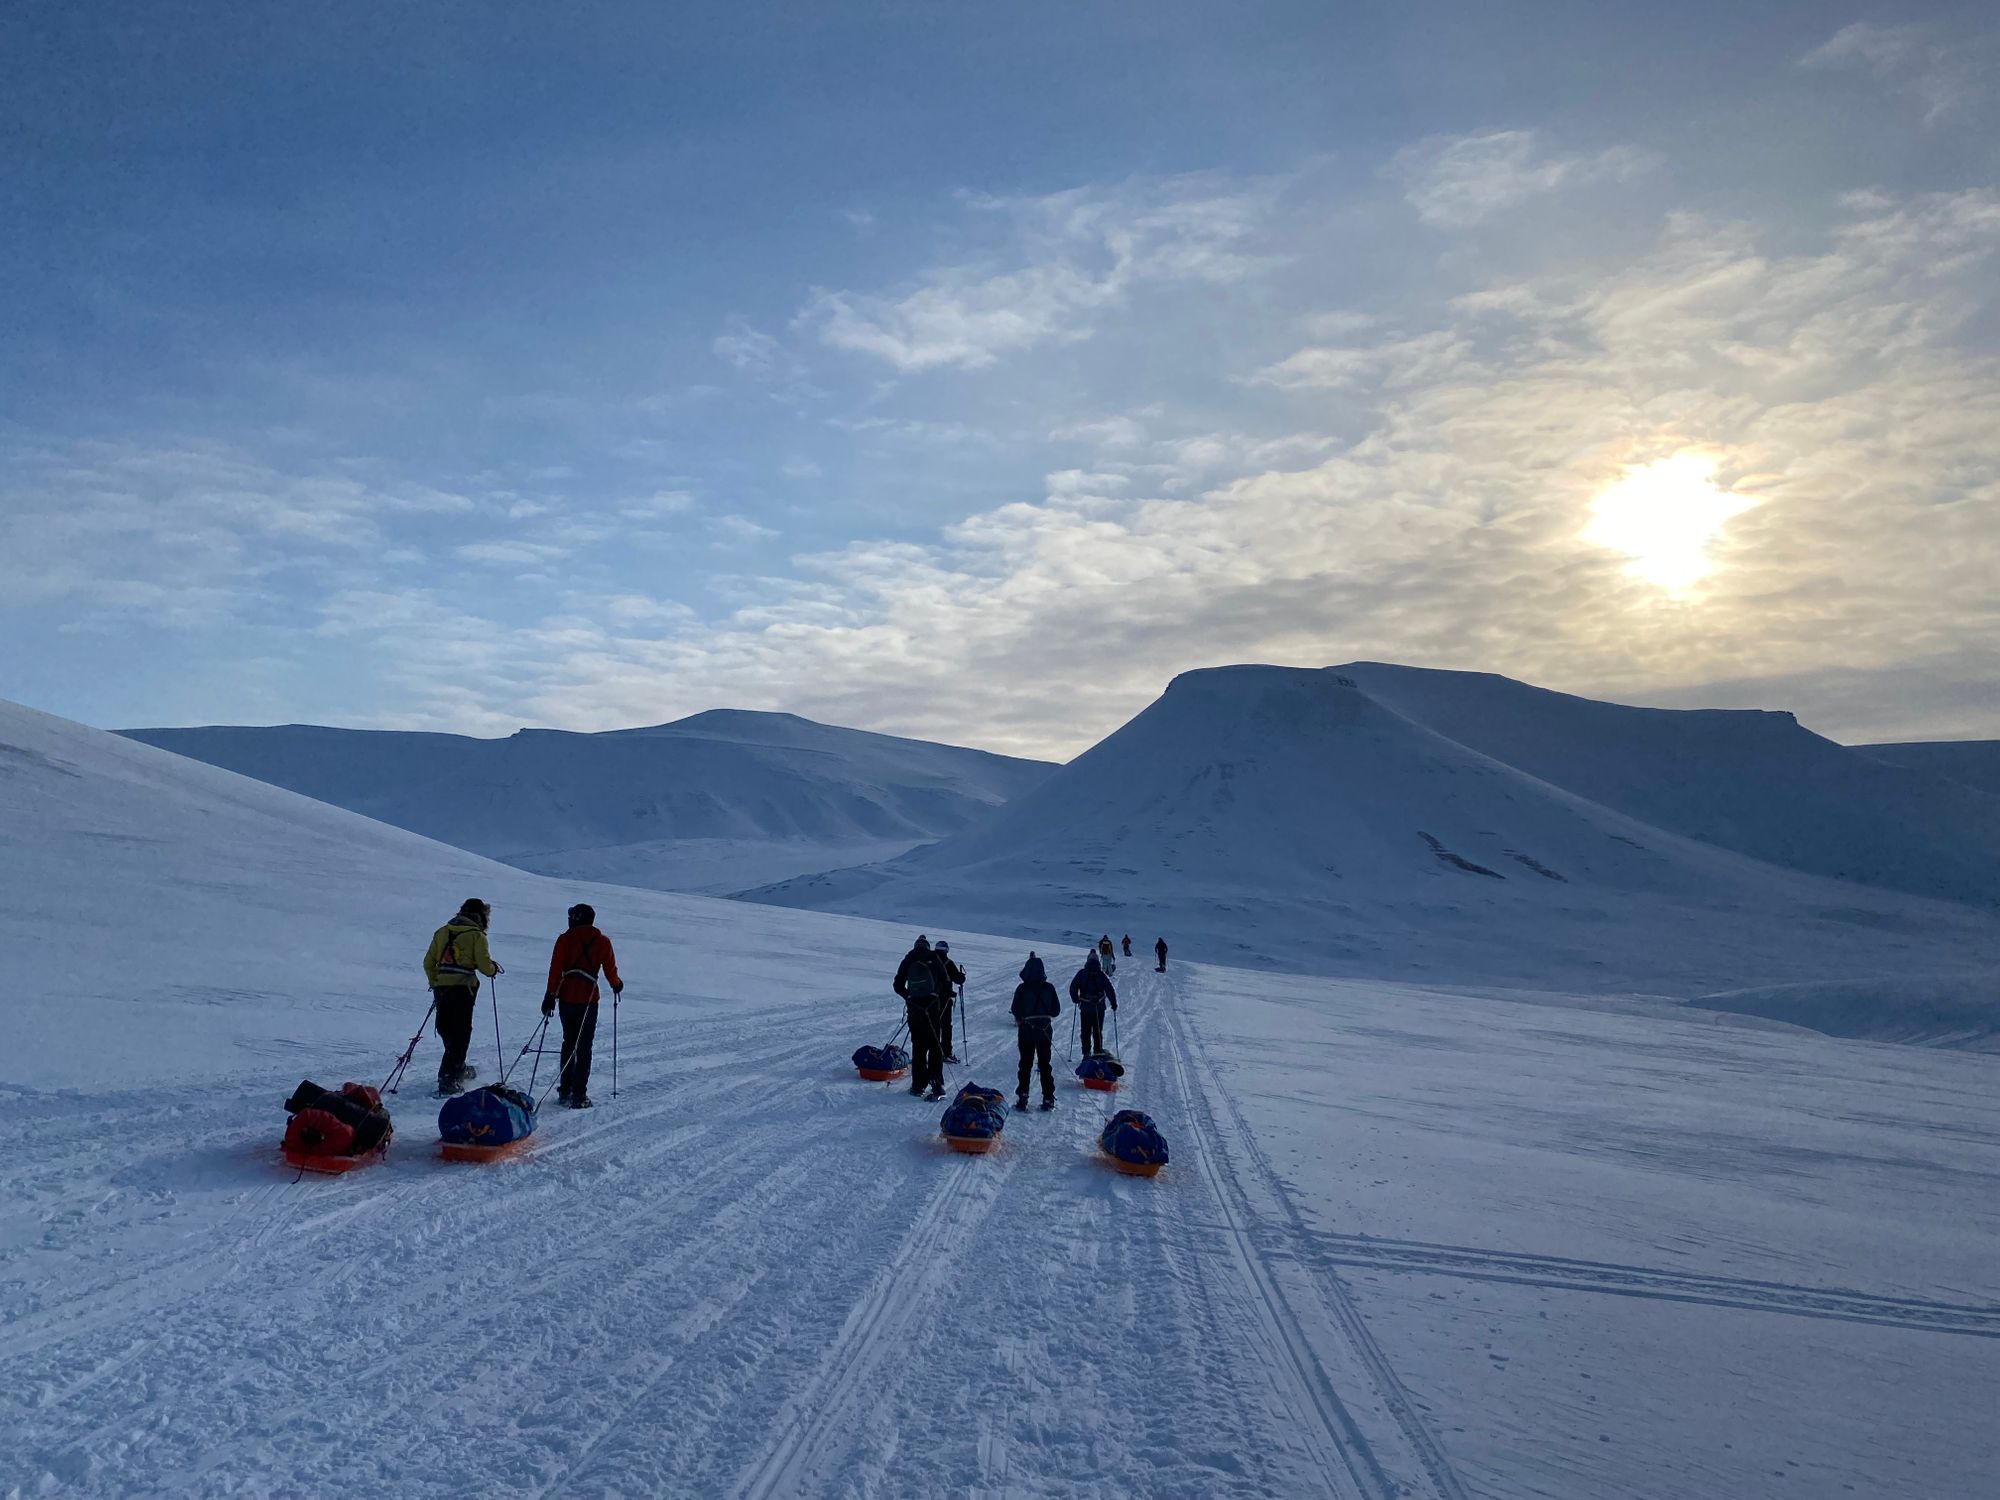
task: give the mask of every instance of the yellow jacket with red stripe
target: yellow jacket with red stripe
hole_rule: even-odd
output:
[[[490,954],[486,934],[476,923],[463,919],[455,919],[435,932],[424,960],[424,968],[431,987],[465,986],[478,990],[478,975],[494,976],[500,971]]]

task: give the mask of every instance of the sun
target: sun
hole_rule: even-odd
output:
[[[1626,555],[1629,573],[1671,592],[1685,591],[1710,573],[1713,566],[1706,549],[1728,520],[1756,502],[1715,485],[1717,458],[1699,450],[1683,450],[1673,456],[1626,469],[1623,477],[1598,494],[1590,504],[1591,518],[1581,535],[1584,540]]]

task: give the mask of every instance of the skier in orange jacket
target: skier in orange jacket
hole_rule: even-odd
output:
[[[580,903],[568,910],[569,928],[554,944],[542,1014],[547,1018],[559,1009],[563,1036],[559,1101],[568,1107],[580,1109],[594,1107],[587,1091],[599,1000],[598,968],[616,996],[623,990],[610,940],[596,928],[594,908]]]

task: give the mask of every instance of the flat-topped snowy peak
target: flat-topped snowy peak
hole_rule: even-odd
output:
[[[1816,736],[1787,712],[1637,708],[1562,694],[1495,675],[1359,662],[1329,669],[1330,675],[1351,680],[1379,703],[1485,756],[1659,828],[1776,864],[1834,878],[1991,907],[2000,901],[2000,800],[1982,796],[1944,770],[1943,758],[1881,756]]]
[[[501,739],[303,726],[132,730],[129,736],[464,848],[548,873],[676,888],[702,888],[715,872],[767,866],[814,869],[882,857],[963,828],[1049,773],[1042,763],[813,723],[790,715],[724,711],[641,730],[590,734],[529,729]]]
[[[1709,974],[1760,974],[1772,983],[1867,964],[1863,972],[1987,962],[2000,942],[2000,922],[1966,907],[1840,878],[1841,797],[1878,786],[1908,812],[1930,800],[1973,821],[1976,794],[1869,763],[1839,771],[1849,753],[1799,729],[1786,715],[1625,710],[1461,674],[1412,674],[1360,664],[1330,670],[1253,666],[1185,672],[1130,723],[976,827],[883,865],[793,880],[746,893],[751,899],[923,921],[928,913],[994,928],[1131,931],[1144,944],[1166,929],[1206,956],[1291,968],[1477,981],[1551,974],[1676,990]],[[1938,814],[1897,842],[1864,819],[1852,870],[1911,874],[1927,859],[1971,899],[1980,890],[1981,852]],[[1756,816],[1759,798],[1793,810],[1798,825]],[[1787,773],[1808,784],[1804,792],[1778,785]]]

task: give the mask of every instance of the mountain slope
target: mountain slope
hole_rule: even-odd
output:
[[[888,856],[961,828],[1040,780],[1051,767],[982,752],[821,725],[790,715],[718,710],[657,727],[597,734],[525,729],[505,739],[299,726],[132,730],[129,738],[228,769],[539,873],[677,889],[729,886]]]
[[[1822,975],[1844,964],[1975,966],[1996,954],[2000,925],[1970,910],[1777,868],[1652,825],[1506,764],[1397,711],[1344,671],[1241,667],[1186,673],[1129,725],[976,828],[874,868],[803,878],[748,893],[749,899],[916,920],[1003,922],[1024,932],[1059,927],[1080,938],[1128,930],[1146,947],[1160,931],[1187,954],[1285,968],[1487,982],[1615,982],[1683,992]]]
[[[1478,753],[1658,828],[1790,869],[1989,908],[2000,904],[2000,802],[1909,763],[1896,766],[1813,734],[1784,712],[1642,709],[1557,693],[1492,674],[1427,670],[1364,662],[1331,669],[1356,681],[1374,700]]]
[[[1992,796],[2000,797],[2000,740],[1977,741],[1904,742],[1854,746],[1858,753],[1886,764],[1951,780]]]

